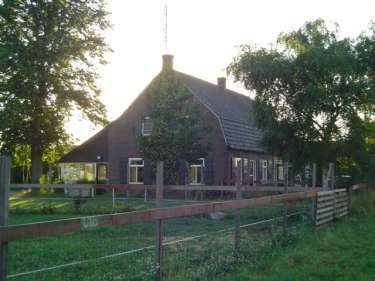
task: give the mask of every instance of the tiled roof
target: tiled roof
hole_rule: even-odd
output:
[[[252,105],[252,100],[246,96],[227,89],[223,89],[216,85],[189,75],[176,71],[178,77],[183,81],[190,92],[195,96],[215,114],[220,121],[226,143],[230,147],[234,149],[263,152],[264,151],[260,145],[260,141],[262,137],[262,130],[256,127],[253,116]]]

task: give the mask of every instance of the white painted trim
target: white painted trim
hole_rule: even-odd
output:
[[[133,167],[137,168],[136,171],[136,178],[138,181],[138,169],[139,167],[143,167],[144,170],[144,159],[139,157],[131,157],[129,158],[128,159],[128,167],[127,171],[128,175],[127,180],[129,184],[142,184],[145,182],[131,182],[130,179],[130,168]],[[143,164],[142,165],[138,164],[130,164],[132,160],[138,161],[142,160]]]

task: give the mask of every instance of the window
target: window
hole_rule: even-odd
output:
[[[202,177],[203,172],[203,168],[205,165],[204,160],[203,158],[199,158],[196,163],[191,164],[188,169],[188,183],[191,184],[203,184],[203,175]]]
[[[276,162],[277,164],[277,178],[279,181],[283,181],[284,179],[284,168],[282,160],[280,160]]]
[[[255,182],[257,179],[257,173],[256,160],[250,160],[250,177],[252,177],[252,181]]]
[[[262,179],[263,181],[267,181],[268,177],[268,164],[267,160],[262,160]]]
[[[247,158],[244,158],[242,164],[243,162],[242,169],[242,174],[241,183],[244,184],[249,184],[250,172],[249,162]]]
[[[97,164],[97,182],[100,183],[106,183],[108,178],[107,177],[107,165],[105,164]]]
[[[143,184],[144,172],[144,162],[142,158],[129,158],[128,163],[128,183],[131,184]]]
[[[60,175],[64,182],[65,183],[90,183],[95,182],[95,163],[65,163],[60,165]]]
[[[150,136],[152,133],[153,128],[153,124],[152,119],[148,116],[146,116],[142,121],[142,136]]]
[[[231,179],[234,180],[236,179],[236,168],[237,170],[238,165],[242,165],[242,158],[234,157],[232,157],[231,160]],[[242,172],[241,173],[240,177],[241,175],[242,177]],[[242,170],[242,168],[240,169]]]

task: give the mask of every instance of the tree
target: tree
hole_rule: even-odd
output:
[[[95,124],[106,124],[106,107],[99,101],[100,90],[96,84],[97,75],[96,70],[96,65],[105,63],[104,57],[105,52],[110,50],[104,40],[103,33],[110,25],[107,19],[104,0],[92,0],[84,1],[62,0],[51,1],[45,0],[2,0],[0,4],[0,142],[2,151],[11,153],[17,145],[29,145],[31,150],[32,174],[32,181],[37,182],[42,170],[42,156],[44,151],[67,142],[70,136],[65,132],[64,123],[75,109],[81,111],[86,118]]]
[[[348,146],[353,141],[353,136],[350,132],[352,128],[353,120],[364,122],[362,116],[367,110],[366,104],[371,96],[365,89],[367,84],[364,80],[364,72],[358,59],[355,42],[347,38],[339,40],[337,36],[338,26],[330,29],[324,21],[319,19],[308,23],[296,31],[279,34],[276,47],[262,48],[247,45],[243,46],[239,54],[228,67],[228,72],[232,74],[236,81],[241,81],[246,88],[255,92],[255,107],[257,123],[265,132],[263,140],[263,144],[268,151],[292,162],[300,168],[307,163],[315,162],[323,165],[329,162],[335,162],[338,156],[343,155],[344,145]]]
[[[152,134],[149,136],[140,136],[139,140],[141,152],[144,158],[151,161],[154,170],[156,161],[164,161],[165,171],[165,182],[170,183],[176,183],[177,167],[179,161],[184,160],[191,163],[200,158],[205,157],[209,149],[209,145],[204,137],[210,129],[202,122],[200,109],[197,103],[180,80],[176,76],[174,71],[165,69],[153,80],[147,90],[149,97],[149,109],[150,115],[153,125]]]
[[[373,118],[375,113],[375,22],[372,22],[367,33],[362,33],[357,40],[356,49],[363,74],[363,79],[366,84],[365,89],[367,93],[367,98],[364,104],[364,115],[363,122],[360,132],[353,132],[357,135],[360,134],[363,139],[364,149],[354,149],[357,153],[356,158],[361,168],[362,175],[366,178],[373,184],[375,184],[375,176],[373,172],[375,169],[375,119]]]

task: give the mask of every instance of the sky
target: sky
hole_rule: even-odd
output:
[[[169,53],[174,55],[174,68],[178,70],[216,84],[217,77],[226,75],[225,69],[238,52],[238,46],[242,44],[253,44],[266,47],[275,42],[279,33],[294,30],[302,26],[305,22],[321,18],[330,23],[340,24],[339,37],[357,37],[359,33],[367,29],[371,20],[375,20],[375,0],[282,0],[133,0],[108,0],[107,10],[111,13],[109,19],[113,26],[111,30],[106,31],[106,40],[114,52],[107,55],[108,65],[97,67],[101,78],[97,81],[102,91],[101,100],[107,106],[109,120],[113,121],[121,115],[160,70],[162,54]],[[83,142],[101,129],[84,120],[80,114],[75,112],[66,126],[68,132],[74,136],[76,145]],[[168,49],[165,50],[165,5],[168,5]],[[227,87],[244,94],[248,94],[239,83],[235,84],[229,78]]]

